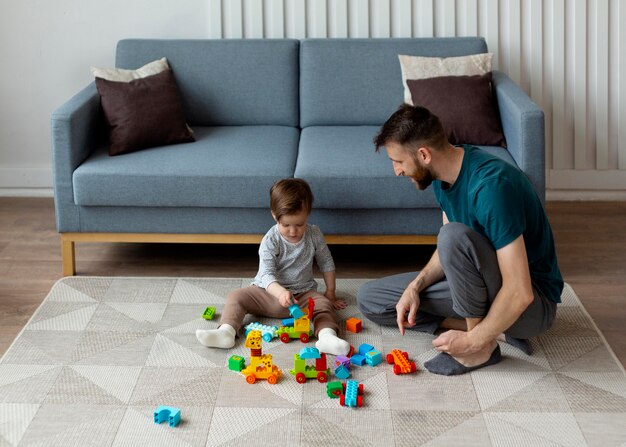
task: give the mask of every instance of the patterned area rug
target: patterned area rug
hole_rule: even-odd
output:
[[[528,357],[507,345],[501,345],[504,358],[500,364],[459,377],[440,377],[424,371],[422,364],[435,355],[429,334],[410,333],[401,339],[395,328],[382,328],[364,319],[362,333],[342,333],[354,347],[368,342],[384,354],[397,347],[417,362],[417,373],[395,376],[386,361],[376,366],[352,367],[352,377],[364,385],[363,408],[342,408],[337,399],[328,398],[325,385],[312,380],[300,385],[288,371],[293,368],[293,356],[303,345],[297,340],[285,345],[276,339],[263,345],[264,353],[270,353],[284,375],[274,386],[263,381],[250,385],[240,373],[227,369],[228,359],[234,354],[250,359],[241,337],[232,350],[207,349],[196,342],[195,329],[216,327],[228,291],[248,284],[250,279],[134,278],[70,277],[57,282],[39,309],[0,361],[0,446],[121,446],[376,445],[577,446],[581,445],[614,446],[626,444],[626,374],[569,285],[565,289],[555,325],[548,333],[533,340],[534,354]],[[350,303],[339,315],[341,320],[360,315],[355,305],[355,293],[364,280],[338,280],[338,295]],[[160,404],[181,408],[182,420],[176,428],[153,423],[153,412]],[[216,320],[206,321],[200,316],[209,304],[217,308]],[[250,318],[249,321],[278,324],[276,320]]]

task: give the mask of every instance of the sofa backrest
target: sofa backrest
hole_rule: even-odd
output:
[[[487,52],[486,42],[480,37],[454,38],[323,39],[309,39],[301,41],[300,50],[300,127],[331,125],[382,125],[403,101],[403,88],[398,54],[432,57],[449,57],[483,53]]]
[[[118,42],[116,54],[116,67],[134,69],[159,58],[166,57],[173,71],[181,93],[185,114],[190,125],[209,126],[266,125],[298,126],[299,120],[299,61],[299,41],[291,39],[160,40],[156,39],[127,39]]]

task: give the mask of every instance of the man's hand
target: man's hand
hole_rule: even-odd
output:
[[[295,303],[296,303],[295,297],[293,295],[289,290],[285,289],[279,293],[278,296],[279,303],[284,307],[287,308],[291,305]]]
[[[445,352],[454,357],[466,357],[481,350],[483,347],[473,341],[469,332],[454,330],[450,330],[443,333],[432,342],[433,345],[438,351]]]
[[[405,290],[399,300],[396,306],[397,316],[397,323],[400,332],[403,336],[406,328],[415,326],[415,318],[420,302],[419,295],[412,282]]]

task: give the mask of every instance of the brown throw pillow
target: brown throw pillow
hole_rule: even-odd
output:
[[[187,125],[183,111],[178,88],[172,70],[168,69],[157,74],[134,80],[130,82],[120,82],[110,81],[100,78],[96,78],[96,85],[101,98],[102,107],[109,126],[109,155],[117,155],[132,152],[151,147],[195,141]]]
[[[466,144],[500,146],[507,147],[497,112],[491,85],[492,72],[483,75],[465,76],[447,76],[415,80],[407,80],[414,105],[418,105],[426,108],[439,117],[451,144]]]

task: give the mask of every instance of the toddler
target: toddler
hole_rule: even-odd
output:
[[[241,327],[246,313],[280,319],[289,317],[288,307],[294,303],[305,309],[309,299],[315,299],[315,305],[312,320],[317,341],[315,346],[322,352],[335,355],[346,355],[350,348],[349,343],[337,336],[338,327],[333,310],[345,308],[346,302],[335,297],[335,266],[329,249],[319,228],[306,222],[312,209],[313,196],[309,186],[304,180],[291,178],[277,181],[270,190],[270,205],[272,216],[276,223],[262,239],[259,250],[260,263],[258,273],[250,286],[232,291],[227,297],[218,328],[211,330],[196,330],[196,336],[200,343],[208,347],[229,348],[234,347],[236,334]],[[313,263],[314,259],[323,275],[326,288],[324,295],[317,292],[317,283],[313,276]]]

